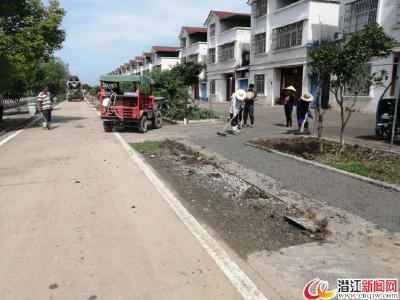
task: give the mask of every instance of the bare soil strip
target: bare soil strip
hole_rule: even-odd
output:
[[[134,146],[141,149],[146,160],[162,177],[170,185],[176,190],[182,200],[184,205],[194,216],[210,226],[232,248],[242,257],[265,250],[276,251],[284,247],[324,240],[325,236],[323,228],[311,232],[299,224],[293,225],[294,211],[290,211],[287,205],[257,188],[247,183],[238,177],[228,173],[211,160],[181,144],[171,141],[162,142],[162,149],[152,149],[148,146]]]

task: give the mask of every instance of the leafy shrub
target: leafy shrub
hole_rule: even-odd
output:
[[[200,108],[196,106],[195,106],[191,108],[190,107],[187,117],[190,120],[198,120],[213,119],[217,118],[215,112],[205,108]]]

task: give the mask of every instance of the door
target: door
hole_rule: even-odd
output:
[[[249,89],[248,88],[248,79],[243,79],[239,81],[239,88],[245,90]]]
[[[226,77],[226,101],[230,101],[232,95],[235,90],[235,79],[233,75],[234,74],[227,74]]]
[[[201,83],[201,99],[205,101],[208,101],[207,94],[207,84],[205,83]]]
[[[286,68],[281,69],[281,93],[286,87],[290,86],[294,86],[297,92],[296,93],[296,99],[298,99],[301,97],[302,89],[303,67],[301,66],[302,67]]]

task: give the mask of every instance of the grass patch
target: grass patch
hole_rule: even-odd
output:
[[[161,149],[165,147],[163,141],[144,141],[146,142],[138,143],[130,143],[131,147],[137,151],[142,152],[155,151]]]
[[[292,139],[279,139],[257,140],[249,142],[262,147],[273,149],[309,160],[318,162],[344,171],[382,181],[394,184],[400,184],[400,155],[396,153],[392,153],[358,146],[347,145],[345,150],[338,161],[336,158],[336,152],[338,148],[339,144],[331,141],[325,141],[325,152],[319,154],[318,147],[318,140],[311,138],[296,138]]]

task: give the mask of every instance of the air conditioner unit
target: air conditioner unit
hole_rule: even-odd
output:
[[[343,32],[339,31],[341,32],[335,32],[333,35],[333,40],[335,41],[339,41],[343,39]]]

